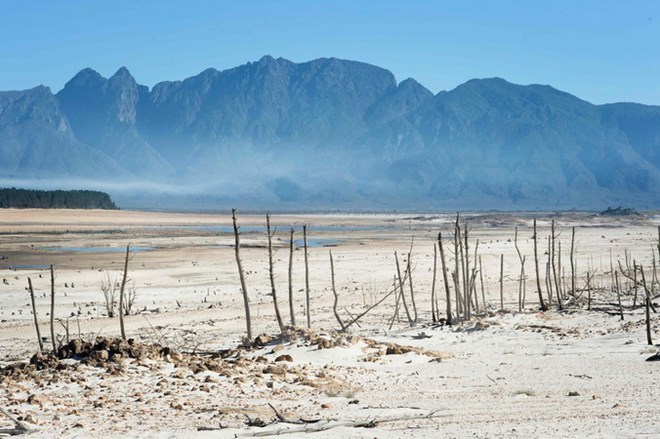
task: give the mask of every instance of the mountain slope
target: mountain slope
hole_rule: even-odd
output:
[[[125,67],[107,79],[91,69],[83,69],[55,96],[44,86],[23,92],[0,92],[0,177],[33,176],[56,178],[93,176],[101,183],[112,178],[140,179],[142,192],[132,196],[155,198],[144,189],[155,186],[166,202],[198,199],[224,206],[240,204],[258,208],[395,208],[418,209],[494,208],[507,209],[552,208],[601,208],[619,203],[637,207],[660,207],[660,107],[631,104],[595,105],[549,86],[512,84],[500,78],[476,79],[435,95],[411,78],[398,84],[390,71],[360,62],[326,58],[300,63],[265,56],[261,60],[223,71],[209,69],[182,81],[163,81],[150,90],[138,84]]]
[[[16,177],[21,178],[38,177],[42,178],[79,177],[111,178],[115,176],[125,176],[125,172],[116,162],[104,154],[80,142],[75,136],[66,117],[61,110],[58,102],[47,87],[40,86],[30,90],[11,92],[0,92],[0,174],[4,177]]]
[[[141,137],[136,128],[137,107],[141,96],[145,96],[148,92],[145,87],[139,86],[126,68],[121,67],[110,79],[104,78],[92,69],[84,69],[68,82],[56,96],[78,139],[97,148],[117,161],[126,169],[143,177],[164,176],[172,169],[158,152],[153,149],[145,139]]]

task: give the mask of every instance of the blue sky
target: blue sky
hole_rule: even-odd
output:
[[[127,66],[139,83],[152,87],[158,81],[184,79],[212,66],[220,70],[260,59],[265,53],[299,62],[331,56],[371,63],[391,70],[400,81],[412,76],[432,91],[448,90],[470,79],[498,76],[519,84],[546,83],[595,103],[628,101],[660,105],[660,1],[557,0],[553,1],[469,1],[465,0],[393,1],[209,1],[116,1],[65,0],[55,1],[0,0],[0,90],[26,89],[43,83],[58,92],[67,80],[84,67],[91,67],[108,77],[121,66]]]

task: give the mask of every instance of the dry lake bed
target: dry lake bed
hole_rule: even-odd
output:
[[[475,277],[470,320],[455,317],[454,214],[338,214],[272,215],[274,283],[285,330],[281,332],[274,314],[265,216],[237,213],[241,231],[241,257],[252,319],[253,345],[242,348],[246,324],[230,214],[186,214],[120,211],[0,210],[0,408],[33,431],[32,437],[245,437],[283,434],[316,437],[653,437],[660,436],[660,362],[644,361],[660,350],[647,344],[643,286],[627,278],[644,274],[654,306],[659,309],[657,274],[659,216],[605,218],[588,213],[530,214],[464,213],[458,223],[469,231],[466,272]],[[126,245],[130,247],[126,291],[133,300],[130,314],[124,318],[128,342],[121,342],[119,317],[109,318],[103,290],[121,284]],[[68,346],[69,359],[40,355],[27,282],[31,279],[44,350],[50,350],[51,264],[55,273],[55,347]],[[434,269],[434,246],[442,232],[455,322],[451,327],[432,320],[431,291],[436,291],[440,318],[445,318],[446,294],[439,255]],[[548,311],[540,312],[534,261],[533,218],[537,219],[541,291],[547,303],[549,283],[561,289],[562,307],[558,307],[556,290]],[[311,328],[307,328],[303,225],[307,225],[309,292]],[[548,270],[548,241],[553,219],[556,227],[556,268]],[[335,315],[330,253],[333,257],[337,315],[344,325],[364,314],[343,333]],[[398,283],[395,251],[403,273],[405,302],[396,303]],[[650,310],[650,328],[654,343],[660,342],[660,317]],[[17,426],[8,416],[0,418],[0,434]],[[523,256],[526,276],[523,285],[519,281]],[[573,249],[574,293],[571,278],[571,245]],[[290,254],[290,229],[294,227],[294,247]],[[622,307],[613,280],[616,270]],[[290,327],[292,309],[297,327]]]

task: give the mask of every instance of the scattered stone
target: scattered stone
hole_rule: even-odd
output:
[[[576,391],[569,391],[568,394],[569,397],[575,397],[580,396],[578,392]]]
[[[268,365],[263,371],[264,374],[268,374],[275,375],[283,376],[286,375],[286,370],[284,367],[275,365]]]
[[[252,345],[254,346],[252,347],[263,347],[267,345],[274,339],[270,336],[266,334],[262,334],[258,336],[257,336],[254,341]]]
[[[324,409],[331,409],[333,407],[331,403],[323,403],[322,405],[321,403],[321,408]]]
[[[275,362],[293,362],[293,359],[291,355],[287,354],[282,354],[284,355],[281,355],[276,358],[275,357]]]

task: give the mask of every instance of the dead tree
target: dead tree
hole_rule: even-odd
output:
[[[633,281],[634,287],[633,285],[634,291],[633,308],[637,307],[636,306],[638,290],[637,271],[637,267],[636,260],[633,259]]]
[[[240,249],[239,226],[237,225],[236,214],[235,216],[236,209],[232,208],[232,218],[235,241],[235,257],[239,274],[244,304],[244,308],[246,321],[247,337],[249,341],[253,340],[252,336],[251,319],[248,293],[246,285],[244,273],[240,256]]]
[[[621,297],[618,278],[618,272],[616,271],[614,272],[615,280],[615,286],[617,294],[618,303],[620,315],[620,318],[623,322],[624,318],[623,308],[622,306]]]
[[[518,229],[516,225],[514,233],[514,245],[520,261],[521,267],[519,282],[519,294],[518,298],[519,312],[522,312],[523,302],[523,293],[525,286],[525,257],[523,257],[518,246],[517,235],[518,237],[517,229]]]
[[[438,313],[437,308],[436,293],[435,291],[436,287],[437,265],[437,246],[434,242],[433,250],[434,248],[433,259],[433,270],[431,290],[431,308],[432,320],[434,323],[438,321]]]
[[[292,228],[290,229],[289,252],[288,281],[289,304],[290,316],[290,321],[292,326],[296,325],[294,309],[293,294],[292,270],[293,264],[294,242],[294,229]]]
[[[123,273],[122,280],[120,288],[119,297],[119,315],[121,338],[126,341],[126,336],[124,322],[124,317],[125,299],[124,295],[128,277],[127,278],[130,245],[129,243],[126,248],[125,260]]]
[[[307,233],[307,226],[303,225],[304,254],[305,274],[305,281],[306,303],[306,309],[307,327],[311,329],[310,299],[309,275],[308,260],[308,256]]]
[[[268,242],[269,264],[269,275],[271,288],[271,292],[273,299],[274,309],[278,325],[281,332],[285,331],[284,330],[284,325],[279,308],[278,303],[275,284],[274,275],[274,264],[273,260],[272,239],[274,232],[271,232],[270,221],[270,216],[267,212],[266,216],[267,232]]]
[[[442,237],[441,233],[438,233],[438,246],[440,251],[442,268],[443,278],[444,283],[445,287],[446,297],[446,312],[447,324],[450,325],[452,324],[451,299],[451,296],[449,284],[447,276],[447,270],[442,241]]]
[[[345,331],[346,328],[337,311],[338,299],[338,295],[336,289],[335,283],[334,266],[332,254],[332,250],[329,250],[330,263],[331,269],[331,276],[333,295],[334,295],[333,310],[335,317],[340,325],[342,331]]]
[[[460,256],[459,247],[461,247],[461,234],[459,222],[459,215],[457,214],[454,230],[454,249],[455,269],[454,273],[453,278],[455,289],[456,300],[457,314],[460,316],[463,312],[463,304],[460,291],[461,291],[460,284]]]
[[[503,276],[504,264],[504,256],[505,255],[501,254],[500,263],[500,277],[499,281],[500,287],[500,310],[504,310],[503,291],[503,280],[504,274]]]
[[[56,340],[55,336],[54,323],[55,299],[55,285],[54,268],[52,264],[50,265],[51,285],[50,322],[50,330],[53,353],[54,355],[57,351]]]
[[[463,271],[464,298],[465,310],[465,318],[470,321],[471,307],[471,302],[470,293],[471,291],[469,273],[469,260],[468,237],[468,228],[466,223],[464,233],[465,246],[460,246],[461,254],[461,267]]]
[[[556,240],[557,235],[555,233],[555,223],[554,218],[551,223],[551,264],[553,279],[554,279],[555,291],[559,309],[562,309],[561,290],[559,279],[557,272],[556,265],[556,254],[555,250]]]
[[[32,284],[31,278],[28,276],[28,285],[30,294],[33,313],[35,326],[36,331],[38,340],[39,348],[40,352],[43,352],[43,342],[42,340],[39,326],[35,300],[35,296]]]
[[[553,288],[552,273],[551,269],[552,265],[551,258],[553,257],[552,248],[552,239],[550,234],[548,237],[548,258],[546,270],[546,286],[548,290],[548,302],[550,306],[553,302]]]
[[[394,313],[390,322],[388,329],[391,330],[393,326],[395,321],[398,321],[400,324],[399,309],[399,305],[401,297],[400,290],[401,292],[400,284],[397,279],[398,279],[396,275],[394,275],[393,280],[393,289],[395,296],[395,302]]]
[[[414,326],[414,322],[412,318],[405,298],[404,287],[404,280],[401,274],[400,266],[397,253],[395,250],[395,258],[397,273],[400,292],[400,297],[406,313],[406,316],[408,320],[409,326]]]
[[[640,264],[640,272],[642,279],[642,284],[646,293],[645,310],[646,332],[648,345],[653,345],[652,339],[651,328],[650,314],[651,302],[651,295],[646,283],[643,267]]]
[[[418,315],[414,293],[413,283],[412,276],[412,252],[409,252],[408,255],[407,267],[408,279],[411,297],[411,302],[413,310],[413,320],[416,324],[418,321]]]
[[[593,276],[592,274],[591,276],[589,271],[587,271],[586,283],[586,287],[588,295],[588,303],[587,310],[591,310],[591,280]]]
[[[571,276],[571,294],[574,298],[575,294],[575,262],[574,258],[575,244],[575,226],[572,227],[571,248],[570,254]]]
[[[486,296],[485,292],[483,274],[483,268],[481,255],[479,255],[479,272],[481,289],[483,306],[484,307],[484,311],[486,314],[488,310],[487,307]]]
[[[538,249],[537,241],[538,237],[537,232],[537,226],[536,219],[534,219],[534,254],[536,277],[537,288],[539,299],[540,307],[541,311],[548,310],[544,302],[541,286],[539,270]]]

